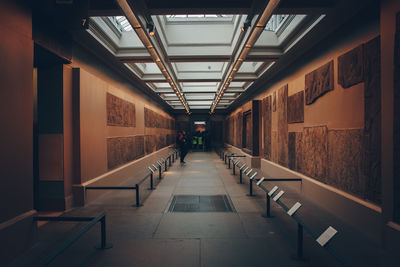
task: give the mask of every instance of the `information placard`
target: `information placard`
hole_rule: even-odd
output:
[[[258,187],[262,182],[263,182],[265,178],[263,177],[256,183]]]
[[[322,246],[325,246],[330,239],[337,233],[337,230],[330,226],[317,238],[319,239],[315,240]]]
[[[279,186],[275,186],[269,191],[268,195],[271,196],[277,191],[278,187]]]
[[[297,202],[292,206],[292,208],[288,210],[287,214],[290,216],[291,216],[301,207],[301,203]]]
[[[282,189],[273,199],[275,202],[279,200],[279,198],[285,193]]]

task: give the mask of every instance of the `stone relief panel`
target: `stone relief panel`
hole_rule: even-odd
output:
[[[145,138],[145,150],[146,154],[149,154],[155,151],[156,151],[156,147],[155,136],[153,135],[147,135],[143,138]]]
[[[144,136],[130,136],[128,137],[117,137],[107,138],[107,155],[108,169],[110,170],[139,158],[144,156]]]
[[[364,101],[365,105],[364,112],[364,133],[363,146],[364,150],[363,157],[363,165],[364,173],[367,178],[367,187],[366,198],[376,203],[381,203],[381,117],[381,89],[380,85],[381,81],[380,64],[380,38],[378,37],[364,44]]]
[[[263,124],[264,130],[263,128],[264,136],[264,158],[268,160],[271,160],[272,154],[271,144],[271,140],[272,136],[271,137],[272,127],[272,99],[271,95],[263,99],[262,105],[263,105],[262,111],[263,115]]]
[[[304,91],[302,91],[288,97],[288,123],[300,123],[304,122]]]
[[[348,88],[359,83],[363,81],[363,46],[361,45],[338,57],[338,83],[344,88]]]
[[[243,136],[242,138],[243,132],[243,113],[239,111],[235,117],[235,123],[236,127],[235,132],[236,133],[235,138],[235,146],[239,148],[243,147],[242,146],[242,142]]]
[[[271,140],[272,138],[271,147],[272,152],[271,157],[271,161],[278,163],[278,132],[276,131],[272,131]]]
[[[233,117],[227,117],[229,118],[225,119],[225,126],[224,130],[225,132],[225,142],[231,145],[234,145],[234,121]]]
[[[174,144],[175,144],[176,140],[176,135],[174,134],[167,134],[166,137],[167,146]]]
[[[363,174],[361,166],[362,150],[362,141],[363,129],[351,129],[349,130],[329,130],[328,135],[329,148],[328,157],[328,178],[329,176],[327,183],[338,188],[363,198],[365,190],[365,178]]]
[[[303,128],[302,139],[302,155],[301,172],[322,182],[327,183],[328,157],[328,131],[326,126],[317,126],[315,127],[307,127]]]
[[[288,129],[287,110],[288,88],[287,84],[278,90],[278,104],[277,108],[278,116],[278,163],[283,166],[288,167]]]
[[[144,110],[144,115],[145,127],[150,128],[159,128],[175,130],[175,121],[174,119],[170,119],[161,115],[157,113],[152,110],[145,107]]]
[[[166,136],[164,135],[157,135],[156,138],[156,149],[158,150],[165,147],[166,145]]]
[[[133,103],[126,101],[111,94],[107,93],[106,99],[107,125],[113,126],[136,127],[136,115],[135,106]]]
[[[245,144],[243,147],[251,151],[252,149],[252,125],[251,110],[250,112],[246,112],[244,115],[244,123],[245,129],[242,131],[244,131],[245,139]]]
[[[302,154],[302,132],[289,132],[289,168],[296,171],[301,172]]]
[[[311,104],[324,94],[334,89],[334,79],[333,60],[311,72],[305,75],[305,92],[306,104],[309,105]]]

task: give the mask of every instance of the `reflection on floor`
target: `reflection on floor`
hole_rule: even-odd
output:
[[[181,166],[178,161],[168,171],[155,190],[151,192],[145,201],[144,206],[136,208],[131,206],[134,199],[131,192],[110,192],[85,207],[71,211],[67,215],[95,216],[103,211],[107,211],[107,230],[108,242],[113,243],[113,248],[106,250],[97,250],[93,248],[100,242],[100,226],[97,225],[53,261],[49,266],[183,266],[213,266],[217,267],[230,266],[342,266],[334,257],[305,237],[305,252],[308,260],[300,261],[294,259],[296,225],[284,220],[283,211],[275,207],[273,218],[267,219],[260,216],[264,211],[262,194],[257,193],[256,197],[247,197],[247,187],[239,184],[215,153],[195,152],[187,156],[185,165]],[[47,223],[39,229],[39,243],[15,263],[16,266],[24,265],[31,266],[48,253],[67,237],[81,228],[83,224],[77,223]],[[367,257],[366,261],[357,266],[378,266]],[[170,212],[171,203],[176,207],[181,203],[181,212]],[[222,205],[226,205],[226,211],[221,213]],[[307,212],[311,214],[316,213],[310,207]],[[209,197],[216,195],[227,197],[223,198]],[[192,195],[188,197],[173,198],[184,195]]]

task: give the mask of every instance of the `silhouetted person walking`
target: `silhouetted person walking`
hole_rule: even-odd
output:
[[[184,159],[187,153],[187,137],[185,131],[181,131],[183,132],[178,132],[177,139],[177,145],[180,152],[180,160],[181,164],[185,164]]]

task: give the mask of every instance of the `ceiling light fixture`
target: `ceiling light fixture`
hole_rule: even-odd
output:
[[[177,86],[171,77],[166,67],[166,64],[162,61],[158,51],[154,47],[152,41],[149,36],[150,35],[152,36],[151,31],[154,35],[154,25],[148,22],[147,26],[149,33],[147,34],[146,30],[144,30],[141,22],[138,18],[133,11],[131,7],[126,0],[117,0],[118,5],[122,10],[130,24],[135,26],[133,28],[137,35],[151,56],[154,61],[160,69],[164,76],[168,81],[172,88],[174,89],[177,96],[180,96],[180,92],[177,88]],[[185,108],[187,113],[190,114],[190,111],[187,104],[185,99],[180,98],[181,103]],[[149,25],[152,25],[152,28],[149,28]]]
[[[244,32],[250,27],[251,27],[251,21],[247,19],[244,23],[242,27],[241,26],[241,31]]]
[[[154,36],[155,32],[154,34],[154,24],[150,23],[147,23],[147,28],[150,36]]]
[[[221,89],[218,94],[217,98],[211,108],[211,113],[213,113],[222,96],[235,75],[246,58],[249,52],[251,47],[253,47],[255,43],[258,39],[267,24],[273,13],[279,4],[281,0],[270,0],[264,10],[262,14],[258,17],[258,21],[255,23],[255,27],[252,28],[250,33],[244,45],[240,51],[238,57],[234,63],[230,73],[226,76],[225,81],[221,87]],[[241,29],[243,33],[247,28],[244,26],[251,27],[251,21],[249,24],[247,20],[246,21]]]

